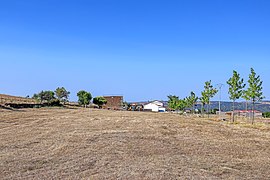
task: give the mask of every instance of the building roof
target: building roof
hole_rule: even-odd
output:
[[[164,104],[161,102],[156,100],[145,104],[144,103],[144,107],[146,105],[152,104],[156,105],[160,107],[163,107]]]

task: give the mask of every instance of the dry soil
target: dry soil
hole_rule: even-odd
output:
[[[175,114],[161,113],[128,112],[101,110],[77,109],[31,109],[16,111],[0,110],[0,179],[270,179],[270,133],[269,128],[258,128],[248,127],[199,118],[185,117]]]

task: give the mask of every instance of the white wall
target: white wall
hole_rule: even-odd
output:
[[[150,110],[148,109],[150,109],[154,112],[158,112],[159,110],[159,106],[158,106],[155,104],[150,103],[146,105],[145,104],[144,109]]]

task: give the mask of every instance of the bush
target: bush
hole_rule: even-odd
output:
[[[50,106],[62,106],[59,99],[52,99],[54,100],[50,100],[47,105]]]
[[[107,103],[107,101],[104,97],[100,96],[98,96],[93,99],[93,103],[99,106],[99,108],[102,108],[102,104],[103,105]]]
[[[264,112],[263,115],[264,118],[270,118],[270,112]]]

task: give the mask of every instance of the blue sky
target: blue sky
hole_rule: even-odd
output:
[[[259,74],[264,82],[264,94],[266,99],[270,99],[270,70],[269,66],[270,52],[270,0],[203,0],[173,0],[169,1],[161,0],[64,0],[48,0],[44,1],[28,0],[1,0],[0,5],[0,60],[1,64],[0,93],[23,96],[31,95],[42,90],[53,90],[62,85],[71,92],[71,100],[77,100],[76,93],[83,89],[91,92],[93,96],[104,95],[124,95],[126,101],[134,101],[160,99],[166,100],[169,94],[186,97],[192,90],[199,95],[202,90],[205,81],[212,80],[213,84],[221,83],[225,84],[230,77],[233,70],[237,70],[246,81],[251,67]],[[229,88],[225,85],[222,90],[222,100],[228,100],[227,89]],[[218,99],[218,95],[214,99]]]

